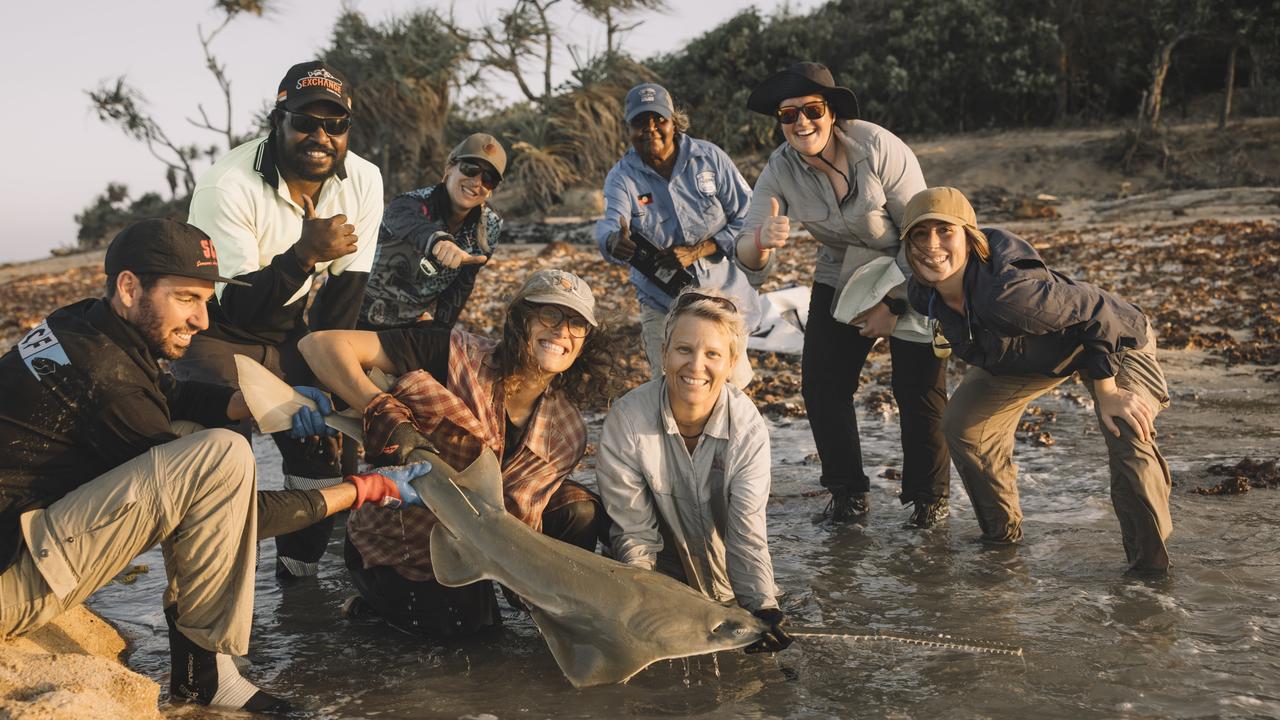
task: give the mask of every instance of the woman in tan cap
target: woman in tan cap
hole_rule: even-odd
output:
[[[1111,499],[1120,524],[1130,570],[1142,574],[1165,574],[1170,563],[1165,541],[1173,529],[1167,507],[1172,478],[1155,442],[1154,418],[1169,400],[1164,376],[1155,356],[1156,342],[1150,323],[1138,307],[1113,294],[1050,269],[1029,242],[998,228],[979,229],[973,207],[957,189],[941,187],[922,191],[907,204],[902,234],[914,275],[910,282],[910,303],[929,317],[935,329],[934,348],[938,355],[954,354],[971,365],[944,414],[945,437],[982,529],[982,540],[999,544],[1017,542],[1022,536],[1016,472],[1012,457],[1016,426],[1028,404],[1078,372],[1094,398],[1096,415],[1107,446],[1111,476]]]
[[[430,326],[372,332],[359,330],[318,332],[307,336],[298,346],[320,382],[364,415],[366,456],[380,464],[404,464],[414,448],[430,448],[454,468],[468,467],[486,447],[501,459],[505,505],[516,518],[552,537],[594,550],[604,519],[597,497],[567,478],[586,450],[586,427],[577,406],[590,398],[606,396],[613,359],[597,321],[593,294],[585,282],[568,271],[545,269],[532,273],[508,305],[500,339],[496,342],[459,330]],[[349,517],[345,560],[363,600],[348,606],[370,608],[392,625],[407,632],[438,639],[470,633],[501,622],[492,588],[488,581],[459,588],[445,588],[433,580],[428,539],[437,519],[428,509],[411,506],[393,510],[367,504]],[[388,393],[381,390],[364,374],[373,367],[400,377]]]
[[[948,516],[949,460],[941,432],[941,416],[946,404],[945,363],[930,352],[924,318],[906,306],[904,279],[911,272],[900,252],[898,229],[907,200],[926,187],[917,159],[907,145],[886,129],[858,118],[858,100],[848,88],[837,86],[826,66],[802,61],[770,77],[754,89],[748,100],[748,109],[776,118],[785,141],[771,156],[754,189],[748,215],[736,245],[738,261],[751,273],[768,275],[777,249],[786,246],[793,217],[819,242],[802,358],[802,393],[822,467],[821,484],[832,493],[824,517],[834,521],[860,518],[868,512],[870,481],[865,473],[853,400],[866,358],[877,339],[888,337],[892,363],[892,390],[899,409],[903,452],[901,503],[914,505],[910,524],[928,529]],[[845,323],[833,316],[837,297],[858,270],[888,258],[896,260],[898,281],[871,309]]]
[[[387,205],[380,229],[376,253],[358,320],[359,328],[374,330],[405,327],[428,321],[452,328],[472,292],[478,272],[492,255],[499,241],[503,219],[486,204],[505,173],[507,158],[502,145],[490,134],[476,133],[466,138],[449,155],[441,183],[402,194]]]

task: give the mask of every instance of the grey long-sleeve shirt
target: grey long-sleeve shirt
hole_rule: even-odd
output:
[[[771,197],[779,200],[780,213],[799,223],[819,241],[813,282],[835,288],[838,296],[851,274],[866,263],[878,257],[894,257],[905,278],[910,278],[912,273],[899,240],[899,230],[907,202],[927,187],[918,160],[910,148],[893,133],[873,123],[857,120],[842,122],[834,129],[833,142],[843,143],[847,164],[846,171],[854,193],[845,203],[839,203],[826,176],[808,164],[795,149],[785,142],[773,153],[755,185],[746,219],[739,234],[739,240],[752,238],[771,212]],[[770,271],[778,253],[774,253],[765,267],[758,270],[744,267],[753,283],[759,287]],[[923,318],[911,310],[898,321],[910,324],[917,334],[927,335]],[[905,284],[889,293],[896,297],[905,297]]]
[[[714,600],[734,600],[750,611],[777,606],[773,570],[767,540],[765,511],[771,482],[768,427],[751,400],[737,388],[726,384],[694,452],[687,451],[669,407],[665,379],[658,378],[631,391],[614,404],[604,424],[597,457],[597,478],[604,504],[615,525],[611,539],[615,557],[625,563],[654,570],[660,552],[678,556],[688,584]]]

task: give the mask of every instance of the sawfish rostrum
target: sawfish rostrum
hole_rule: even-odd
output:
[[[446,586],[460,586],[487,579],[501,582],[524,600],[560,668],[575,688],[623,682],[656,661],[745,647],[761,637],[768,626],[742,608],[714,602],[684,584],[653,571],[628,566],[544,535],[513,518],[503,507],[501,470],[494,454],[486,449],[466,471],[458,475],[431,453],[415,453],[415,459],[433,462],[433,470],[411,482],[441,522],[431,533],[431,560],[437,581]]]

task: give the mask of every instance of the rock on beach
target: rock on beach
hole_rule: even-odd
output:
[[[159,689],[157,683],[126,668],[119,658],[126,649],[126,642],[114,628],[81,605],[63,614],[46,626],[28,635],[0,641],[0,717],[10,720],[149,720],[162,718],[157,708]]]

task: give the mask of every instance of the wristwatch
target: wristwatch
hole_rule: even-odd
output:
[[[907,308],[907,304],[905,300],[886,296],[882,301],[893,315],[900,316],[906,312]]]

